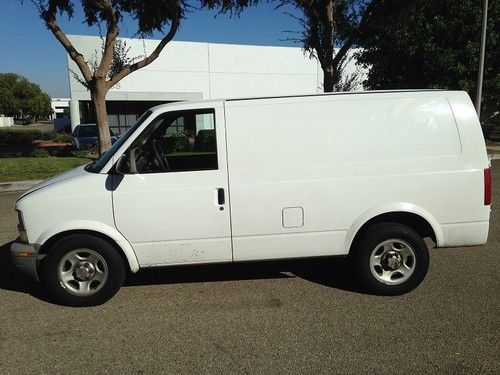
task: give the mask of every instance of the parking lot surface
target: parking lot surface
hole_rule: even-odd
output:
[[[500,373],[498,312],[499,308],[500,190],[500,161],[495,161],[492,168],[493,182],[493,203],[489,242],[481,247],[432,250],[429,273],[421,286],[409,294],[395,297],[382,297],[365,294],[358,287],[345,261],[332,260],[168,268],[144,271],[128,278],[126,284],[112,300],[101,306],[89,308],[69,308],[53,304],[40,286],[19,274],[10,266],[9,255],[10,242],[16,237],[17,218],[12,206],[19,193],[0,193],[0,374],[49,373],[127,373],[131,374],[154,373],[280,374],[289,373],[313,374],[404,373]]]

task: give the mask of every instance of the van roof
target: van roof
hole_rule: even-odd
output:
[[[329,96],[342,95],[365,95],[381,93],[393,93],[416,92],[435,92],[450,91],[443,89],[398,89],[396,90],[383,90],[361,91],[354,91],[336,92],[328,93],[306,94],[283,95],[255,97],[226,98],[211,99],[181,102],[176,102],[161,104],[151,108],[151,110],[159,108],[163,108],[167,106],[175,105],[181,103],[207,103],[205,104],[216,102],[244,101],[288,98],[313,97]]]
[[[333,95],[354,95],[365,94],[388,93],[415,92],[429,92],[448,91],[444,89],[395,89],[393,90],[378,90],[356,91],[352,91],[332,92],[326,93],[308,94],[284,95],[270,96],[256,97],[234,98],[229,98],[224,101],[234,101],[255,100],[268,99],[283,98],[306,97],[326,96]]]

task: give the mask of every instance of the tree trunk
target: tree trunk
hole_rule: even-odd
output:
[[[101,155],[111,147],[111,141],[106,105],[105,101],[106,91],[102,88],[98,86],[91,90],[91,96],[95,112],[98,131],[98,144],[99,154]]]
[[[323,83],[324,92],[333,92],[334,90],[334,86],[336,82],[335,75],[336,75],[333,66],[329,66],[324,68],[323,69],[324,78]]]
[[[324,92],[335,92],[335,86],[338,85],[342,78],[340,68],[338,62],[337,64],[332,60],[331,65],[323,69],[324,77],[323,87],[324,85]]]
[[[323,25],[324,29],[325,44],[323,46],[323,51],[321,51],[322,59],[321,64],[323,71],[324,76],[323,85],[324,92],[333,92],[334,88],[334,73],[333,66],[334,40],[333,36],[335,27],[334,14],[335,0],[330,0],[326,2],[325,17]]]

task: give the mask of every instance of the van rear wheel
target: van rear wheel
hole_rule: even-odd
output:
[[[124,282],[126,273],[124,264],[122,259],[113,246],[105,240],[91,235],[78,234],[64,237],[53,246],[46,258],[43,265],[43,278],[49,292],[55,299],[59,303],[70,306],[92,306],[102,304],[114,296]]]
[[[429,254],[427,246],[421,236],[414,230],[407,226],[395,223],[382,223],[374,225],[368,229],[361,240],[355,255],[356,268],[361,281],[368,291],[381,295],[398,295],[406,293],[417,287],[423,280],[428,270],[429,264]]]

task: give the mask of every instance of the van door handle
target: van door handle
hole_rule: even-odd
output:
[[[220,205],[224,205],[225,203],[225,197],[224,188],[218,188],[217,190],[218,204]]]

